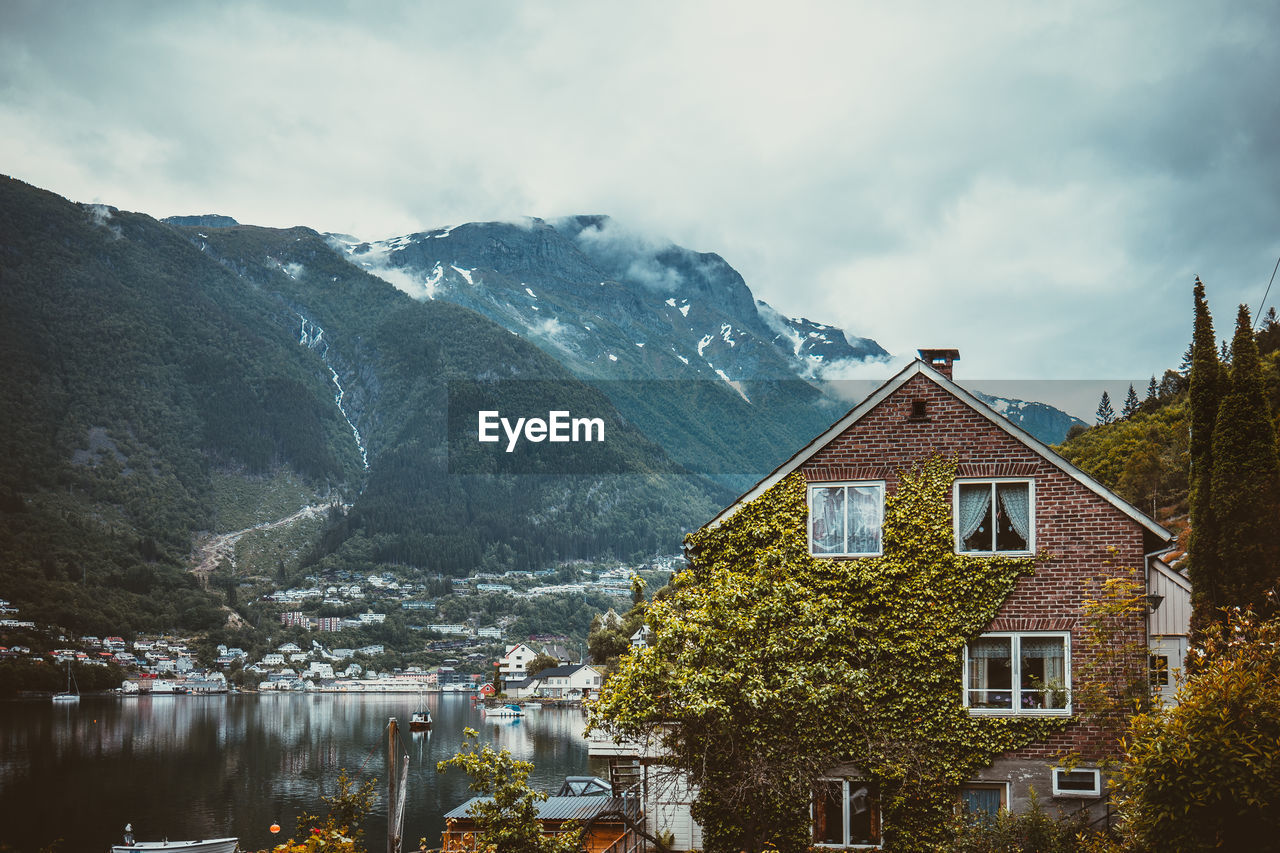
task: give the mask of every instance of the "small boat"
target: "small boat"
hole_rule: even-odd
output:
[[[506,718],[522,717],[525,714],[523,710],[518,704],[510,703],[508,704],[494,708],[484,708],[485,717]]]
[[[136,851],[183,851],[183,853],[236,853],[238,837],[215,839],[186,841],[136,842],[130,845],[113,845],[111,849],[112,853],[136,853]]]
[[[55,693],[52,696],[52,701],[56,703],[69,702],[80,702],[80,697],[78,690],[78,685],[75,684],[72,674],[70,661],[67,662],[67,687],[66,691]]]
[[[412,712],[408,725],[411,732],[419,732],[429,730],[432,722],[429,710],[424,709]]]

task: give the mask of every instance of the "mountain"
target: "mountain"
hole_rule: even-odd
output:
[[[887,356],[873,340],[847,337],[840,330],[786,317],[755,299],[741,276],[719,256],[637,236],[603,216],[577,216],[549,221],[468,223],[371,243],[331,234],[330,241],[352,264],[382,277],[416,298],[457,304],[472,309],[543,349],[578,377],[598,386],[623,414],[683,464],[740,491],[784,460],[791,450],[831,423],[845,405],[825,396],[814,381],[833,366]]]
[[[1086,424],[1082,420],[1047,404],[991,395],[978,391],[972,392],[1000,414],[1046,444],[1059,444],[1063,442],[1072,426]]]
[[[0,346],[7,374],[0,388],[0,571],[8,598],[26,614],[95,633],[206,627],[223,621],[216,602],[186,570],[193,539],[200,531],[229,529],[221,496],[228,482],[251,484],[287,473],[307,503],[333,502],[329,525],[303,562],[317,569],[364,571],[394,565],[408,573],[464,574],[481,567],[520,568],[571,558],[669,553],[728,496],[704,480],[686,473],[600,394],[544,353],[469,309],[444,302],[419,302],[345,262],[310,228],[275,230],[247,226],[173,225],[99,205],[78,205],[6,177],[0,180]],[[483,404],[524,416],[558,407],[599,418],[608,440],[574,448],[526,445],[512,453],[474,442],[474,422],[451,415]]]
[[[743,279],[719,254],[698,252],[630,232],[607,216],[592,216],[465,224],[367,243],[345,235],[330,235],[330,242],[351,262],[422,300],[451,302],[473,309],[543,349],[581,379],[595,380],[622,412],[686,465],[720,477],[728,485],[745,488],[841,415],[849,403],[825,392],[823,381],[840,379],[847,370],[888,358],[888,353],[871,338],[849,337],[842,329],[805,318],[790,318],[754,296]],[[1047,443],[1060,443],[1077,419],[1046,404],[984,396],[1002,414]]]
[[[80,205],[5,177],[0,180],[0,354],[7,368],[0,392],[0,560],[6,597],[28,614],[92,633],[210,627],[225,619],[215,588],[231,599],[250,574],[265,583],[312,573],[393,571],[407,578],[538,567],[577,557],[637,559],[678,550],[684,535],[839,417],[850,404],[831,395],[826,381],[886,353],[875,342],[805,318],[790,318],[755,299],[744,281],[721,257],[632,235],[604,216],[468,224],[372,243],[304,228],[260,229],[219,214],[156,219],[100,205]],[[275,539],[251,566],[199,549],[209,534],[247,530],[283,518],[317,519],[287,544]],[[599,441],[556,441],[556,411],[599,433]],[[1030,424],[1038,403],[1004,406]],[[493,412],[494,442],[479,442],[485,412]]]
[[[665,242],[653,242],[627,231],[605,216],[577,216],[550,221],[472,223],[371,243],[357,243],[333,237],[352,262],[395,283],[413,296],[450,301],[471,308],[544,347],[578,375],[604,379],[718,379],[738,390],[734,382],[802,377],[812,372],[812,361],[833,358],[864,360],[888,355],[873,340],[857,338],[850,344],[839,330],[830,330],[840,343],[821,352],[794,340],[824,326],[787,319],[762,303],[760,309],[742,277],[717,254],[696,252]]]

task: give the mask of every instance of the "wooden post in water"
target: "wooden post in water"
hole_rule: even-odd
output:
[[[406,752],[401,763],[397,754],[398,736],[398,726],[396,717],[390,717],[388,728],[388,810],[387,849],[388,853],[401,853],[404,811],[407,793],[404,782],[408,772],[409,756]]]

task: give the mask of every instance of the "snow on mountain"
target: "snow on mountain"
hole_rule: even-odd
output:
[[[798,380],[822,389],[824,383],[866,373],[889,361],[889,354],[873,339],[848,335],[843,329],[802,317],[790,317],[755,297],[741,275],[717,254],[698,252],[627,230],[606,216],[577,216],[554,220],[528,219],[517,222],[472,222],[370,243],[329,234],[330,242],[348,261],[380,277],[415,298],[448,300],[476,311],[543,349],[581,378],[608,380],[705,380],[727,384],[735,396],[748,404],[781,405],[780,401],[752,390],[752,382]],[[1058,443],[1075,419],[1044,404],[990,397],[997,410],[1047,442]]]
[[[1083,421],[1052,406],[1042,403],[997,396],[970,389],[980,399],[1001,415],[1047,444],[1059,444],[1065,440],[1068,430],[1075,424],[1085,425]]]
[[[824,378],[817,366],[884,356],[884,350],[868,339],[848,339],[842,330],[805,320],[790,320],[754,298],[742,277],[717,254],[696,252],[631,232],[604,216],[577,216],[551,221],[469,223],[373,242],[330,237],[345,258],[418,299],[444,299],[469,307],[543,347],[580,376],[592,378],[719,379],[729,384],[740,397],[751,399],[739,383],[761,380]],[[816,330],[806,341],[792,339]],[[671,353],[675,359],[658,357],[658,351]]]

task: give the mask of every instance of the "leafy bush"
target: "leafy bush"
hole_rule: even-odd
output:
[[[1230,611],[1226,623],[1209,628],[1204,648],[1192,653],[1197,660],[1196,674],[1179,690],[1177,705],[1135,718],[1127,742],[1127,759],[1115,784],[1126,842],[1134,849],[1158,851],[1243,850],[1280,851],[1280,653],[1280,618],[1261,622],[1249,612]]]
[[[1033,788],[1030,807],[1026,812],[1014,813],[1003,810],[996,816],[962,814],[956,818],[953,841],[945,848],[946,853],[1081,853],[1106,849],[1107,842],[1089,829],[1082,816],[1055,818],[1045,812]]]

